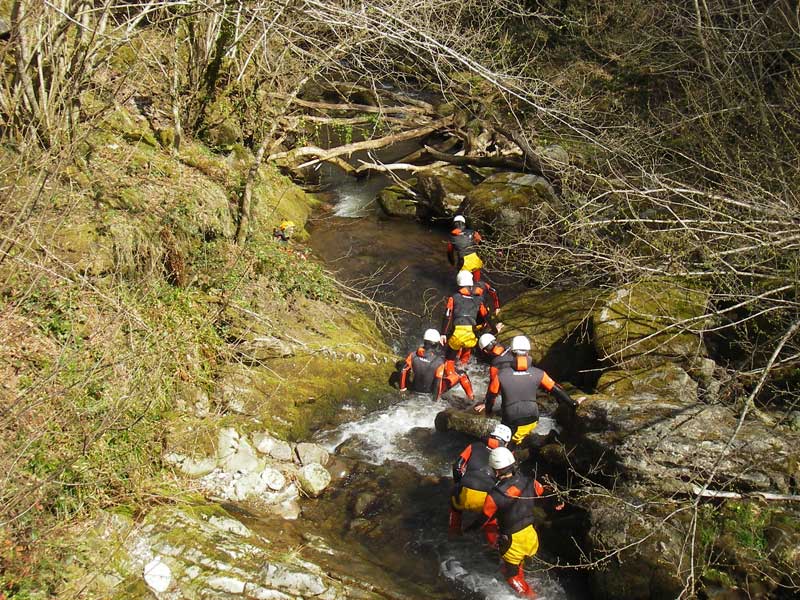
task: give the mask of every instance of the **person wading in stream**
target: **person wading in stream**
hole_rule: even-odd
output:
[[[482,511],[487,493],[494,487],[496,480],[493,469],[489,465],[489,454],[494,448],[505,447],[511,439],[511,429],[499,423],[487,438],[472,443],[465,448],[453,464],[453,478],[454,484],[450,499],[450,508],[448,533],[451,538],[462,534],[462,511],[478,512]],[[490,546],[497,547],[497,528],[495,524],[487,524],[484,528],[486,539]]]
[[[443,375],[444,355],[440,333],[435,329],[427,329],[423,336],[423,345],[407,356],[400,374],[399,383],[400,392],[405,392],[410,387],[411,391],[431,394],[436,397],[442,384],[441,379]]]
[[[466,227],[466,223],[465,218],[461,215],[456,215],[453,219],[453,228],[450,233],[450,238],[447,248],[447,254],[450,264],[455,266],[459,270],[465,270],[475,274],[477,271],[477,279],[480,279],[480,270],[483,266],[483,262],[479,257],[477,253],[477,246],[482,240],[479,233]]]
[[[489,465],[494,471],[497,482],[487,495],[482,508],[483,517],[474,525],[486,527],[496,521],[499,532],[498,549],[503,562],[501,570],[508,583],[518,594],[531,598],[537,597],[524,578],[523,563],[526,558],[534,556],[538,550],[538,536],[533,526],[534,519],[533,512],[534,504],[544,493],[544,487],[535,479],[527,476],[518,471],[516,461],[511,451],[503,446],[491,450],[489,457]]]
[[[460,271],[457,276],[458,291],[445,301],[445,312],[442,324],[442,342],[447,344],[441,385],[437,396],[444,392],[444,385],[448,384],[452,387],[456,382],[460,382],[469,400],[473,402],[474,396],[470,380],[465,371],[456,369],[456,359],[461,366],[467,363],[471,355],[471,350],[477,343],[476,330],[481,322],[481,327],[487,327],[494,333],[499,332],[499,326],[495,326],[481,296],[474,291],[472,274],[467,271]]]
[[[534,366],[529,355],[530,343],[526,336],[514,336],[511,345],[512,360],[498,361],[497,366],[490,366],[490,380],[484,402],[473,407],[476,412],[484,412],[487,417],[492,414],[494,403],[498,395],[502,395],[501,422],[512,429],[513,435],[509,448],[513,449],[519,446],[538,424],[539,410],[536,398],[540,388],[550,393],[560,402],[575,409],[583,399],[575,400],[544,371]]]

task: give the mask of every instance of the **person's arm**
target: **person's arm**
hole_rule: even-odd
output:
[[[499,296],[496,289],[494,288],[487,282],[485,285],[486,293],[491,299],[494,308],[494,312],[497,313],[500,309],[500,305]]]
[[[454,301],[451,295],[446,301],[445,307],[445,311],[441,326],[440,331],[443,337],[448,337],[451,332],[451,328],[453,319]]]
[[[407,357],[403,368],[401,372],[399,386],[400,391],[407,391],[407,381],[408,373],[411,371],[413,358],[414,353],[412,351]]]
[[[448,260],[451,265],[455,265],[456,263],[455,252],[455,246],[451,243],[453,242],[448,242],[447,249],[447,254]]]
[[[499,329],[494,323],[488,310],[484,303],[479,304],[478,316],[482,318],[491,333],[495,335],[499,333]]]
[[[491,416],[494,406],[495,401],[500,391],[500,384],[498,376],[499,370],[495,367],[490,367],[490,380],[487,389],[483,405],[476,406],[476,412],[485,412],[485,416]]]
[[[454,463],[452,468],[453,470],[453,479],[457,484],[466,472],[468,463],[471,456],[472,446],[470,443],[462,452]]]
[[[473,234],[473,240],[475,244],[479,244],[482,242],[482,238],[480,234],[476,231],[474,231]]]
[[[571,398],[571,396],[546,373],[544,373],[540,386],[554,396],[558,402],[566,404],[574,409],[578,407],[580,403]]]

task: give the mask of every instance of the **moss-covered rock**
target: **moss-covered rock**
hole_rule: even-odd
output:
[[[383,189],[378,193],[377,200],[382,210],[389,216],[402,217],[415,217],[417,213],[417,201],[408,191],[406,186],[402,186],[396,184]]]
[[[619,365],[642,366],[656,364],[665,360],[681,360],[688,361],[707,354],[702,340],[696,332],[702,327],[708,299],[707,291],[689,287],[675,281],[663,279],[654,279],[629,284],[608,294],[598,302],[593,315],[594,337],[599,356],[607,362]]]
[[[524,221],[531,219],[538,222],[549,222],[558,212],[559,205],[554,189],[547,180],[536,175],[506,172],[494,174],[488,177],[467,194],[462,210],[478,223],[498,229],[513,231]]]
[[[307,193],[287,177],[281,174],[273,166],[266,166],[259,169],[258,180],[253,190],[252,220],[251,229],[255,235],[261,234],[270,235],[273,229],[285,220],[293,221],[296,225],[294,239],[301,241],[308,240],[308,235],[304,228],[313,208],[319,203],[312,195]]]
[[[67,263],[73,265],[76,271],[92,276],[98,276],[111,273],[114,265],[110,240],[102,235],[97,224],[91,222],[73,223],[69,222],[56,227],[49,236],[57,253]]]
[[[595,371],[591,377],[580,377],[578,371],[596,362],[592,338],[593,334],[591,316],[601,291],[588,289],[577,289],[568,291],[534,290],[527,291],[503,306],[501,316],[504,328],[498,340],[507,344],[514,335],[526,335],[531,343],[531,355],[536,363],[541,365],[552,375],[558,379],[568,378],[581,387],[593,387],[599,372]]]
[[[206,108],[204,139],[210,146],[225,149],[230,147],[242,140],[242,125],[231,99],[226,96],[219,96]]]

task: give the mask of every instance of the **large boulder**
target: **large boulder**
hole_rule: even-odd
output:
[[[674,506],[658,506],[654,503],[650,511],[641,510],[645,504],[639,499],[613,495],[602,489],[594,490],[588,489],[582,506],[589,512],[590,526],[587,536],[588,547],[594,558],[600,560],[599,567],[590,572],[593,593],[591,597],[606,600],[636,600],[644,598],[670,600],[679,597],[689,568],[682,554],[685,532],[673,526],[665,528],[663,519]]]
[[[797,493],[797,483],[800,479],[800,435],[786,431],[778,432],[754,419],[747,419],[739,427],[738,416],[726,406],[705,404],[697,401],[697,384],[677,365],[668,363],[661,366],[632,373],[618,371],[605,373],[599,382],[603,393],[588,396],[578,411],[579,422],[584,431],[584,443],[578,446],[576,461],[588,465],[600,458],[625,481],[647,486],[662,493],[692,493],[713,474],[712,487],[725,490]]]
[[[609,363],[629,367],[653,365],[668,360],[689,361],[706,354],[702,338],[695,332],[702,327],[708,299],[707,291],[695,289],[671,280],[654,279],[629,284],[610,292],[598,302],[593,315],[594,337],[599,357]]]
[[[417,200],[408,189],[406,185],[392,185],[385,188],[378,193],[377,198],[378,203],[383,211],[389,216],[402,217],[415,217],[417,213]]]
[[[423,171],[418,175],[415,190],[418,194],[417,217],[423,220],[433,220],[448,219],[458,212],[466,196],[474,186],[469,176],[457,167],[453,166],[445,166],[429,171]]]
[[[590,390],[594,387],[599,374],[596,351],[592,339],[592,311],[601,291],[590,289],[576,289],[567,291],[533,290],[525,292],[504,306],[501,319],[505,327],[499,337],[500,342],[506,344],[516,335],[526,335],[531,341],[531,355],[534,361],[558,381],[570,381],[579,387]]]
[[[466,213],[478,224],[513,232],[523,223],[528,222],[532,219],[539,222],[548,222],[557,217],[559,204],[555,190],[549,182],[542,177],[530,174],[504,172],[489,176],[466,195],[462,209]]]
[[[487,419],[484,415],[467,410],[467,411],[450,408],[438,413],[435,418],[435,427],[438,432],[457,431],[478,438],[484,437],[490,434],[498,422],[494,419]]]

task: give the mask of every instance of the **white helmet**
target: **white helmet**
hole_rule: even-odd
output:
[[[489,466],[493,469],[497,471],[503,470],[515,464],[515,457],[509,449],[505,447],[497,447],[499,448],[492,449],[489,456]]]
[[[440,336],[439,332],[435,329],[429,328],[424,332],[423,339],[425,341],[435,343],[440,343]]]
[[[521,353],[529,352],[531,348],[529,339],[524,336],[515,336],[512,340],[511,344],[511,348],[512,352]]]
[[[485,350],[489,346],[496,342],[495,336],[490,333],[485,333],[480,336],[478,341],[478,345],[481,350]]]
[[[458,272],[456,280],[458,286],[463,287],[470,287],[474,284],[472,272],[467,271],[463,270]]]
[[[491,432],[490,436],[495,438],[507,444],[511,440],[512,434],[511,429],[507,426],[503,424],[497,424],[493,431]]]
[[[453,223],[455,224],[460,222],[461,223],[465,223],[465,217],[461,215],[455,215],[453,219]]]

